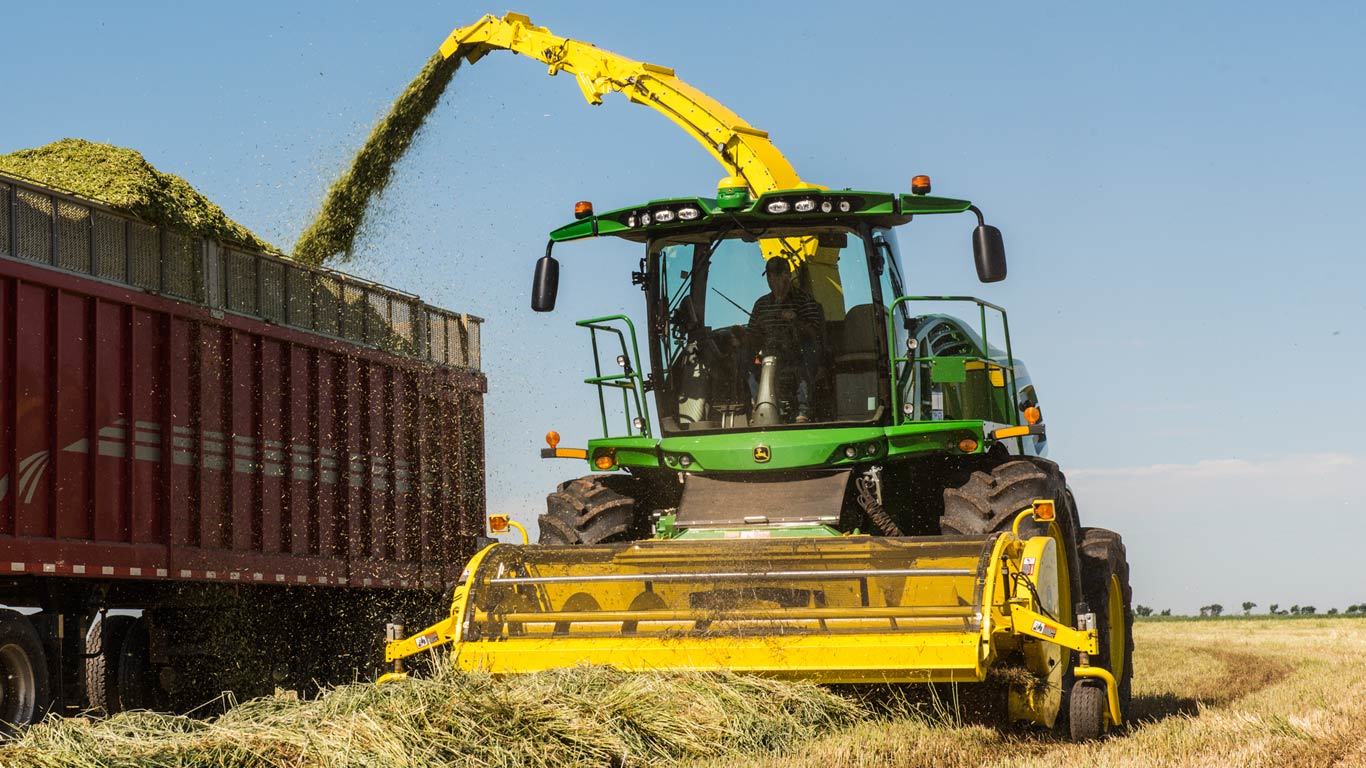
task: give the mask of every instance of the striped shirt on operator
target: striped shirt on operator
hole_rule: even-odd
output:
[[[823,332],[824,316],[821,307],[808,293],[794,286],[781,301],[772,293],[762,296],[755,302],[747,328],[758,340],[757,348],[775,351],[789,347],[793,343],[819,343]],[[783,318],[786,312],[792,312],[792,320]]]

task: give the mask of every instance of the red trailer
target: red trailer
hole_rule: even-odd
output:
[[[151,225],[88,200],[0,175],[0,603],[20,610],[0,610],[0,720],[22,724],[49,709],[189,706],[225,689],[247,694],[273,686],[349,679],[375,659],[384,621],[409,607],[434,607],[484,531],[483,403],[486,381],[479,369],[479,319],[431,307],[413,296],[345,275]],[[299,651],[301,637],[330,638],[325,653]]]

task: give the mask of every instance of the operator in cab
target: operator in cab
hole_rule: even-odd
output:
[[[756,356],[775,355],[779,361],[781,389],[791,390],[795,384],[796,413],[794,423],[805,423],[811,420],[811,399],[824,351],[824,314],[818,302],[808,293],[796,285],[791,265],[785,257],[774,257],[766,261],[764,272],[770,292],[760,297],[753,306],[748,325],[748,336]]]

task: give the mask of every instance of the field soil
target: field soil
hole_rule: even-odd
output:
[[[1139,622],[1135,628],[1134,701],[1128,727],[1121,733],[1098,743],[1077,745],[1034,734],[1002,732],[980,727],[959,727],[917,718],[868,720],[785,752],[750,760],[695,763],[716,768],[830,768],[850,766],[1065,768],[1171,767],[1366,768],[1366,619],[1236,619]]]
[[[871,706],[811,685],[795,685],[727,675],[629,675],[597,667],[502,679],[440,671],[434,677],[379,687],[367,683],[340,687],[311,702],[280,696],[252,701],[206,720],[133,712],[105,720],[53,719],[0,746],[0,766],[490,766],[685,766],[689,768],[836,768],[840,766],[1035,766],[1051,768],[1107,766],[1255,766],[1301,768],[1366,768],[1366,618],[1141,621],[1136,628],[1134,702],[1128,726],[1107,740],[1076,745],[1041,733],[956,725],[955,714],[936,702]]]

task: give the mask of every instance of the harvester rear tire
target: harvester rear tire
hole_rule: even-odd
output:
[[[85,642],[87,656],[84,668],[88,706],[93,713],[104,715],[113,715],[120,711],[117,692],[118,664],[121,658],[121,646],[128,631],[136,620],[134,616],[122,615],[96,616],[87,634]]]
[[[1099,528],[1082,528],[1079,544],[1081,564],[1082,593],[1089,607],[1096,615],[1100,638],[1101,652],[1092,662],[1110,671],[1117,679],[1121,714],[1127,713],[1131,700],[1132,680],[1133,628],[1132,593],[1125,547],[1119,533]],[[1110,594],[1111,576],[1118,583],[1120,603],[1116,619],[1123,626],[1111,627]],[[1118,659],[1111,659],[1112,638],[1123,641],[1123,650]],[[1120,633],[1117,637],[1112,632]]]
[[[556,491],[547,496],[547,512],[539,517],[539,543],[553,545],[595,544],[638,539],[643,532],[637,508],[641,481],[629,475],[591,475],[560,484]]]
[[[1106,727],[1107,696],[1104,685],[1091,680],[1080,680],[1072,687],[1068,707],[1068,718],[1071,741],[1080,742],[1096,740],[1105,735]]]

